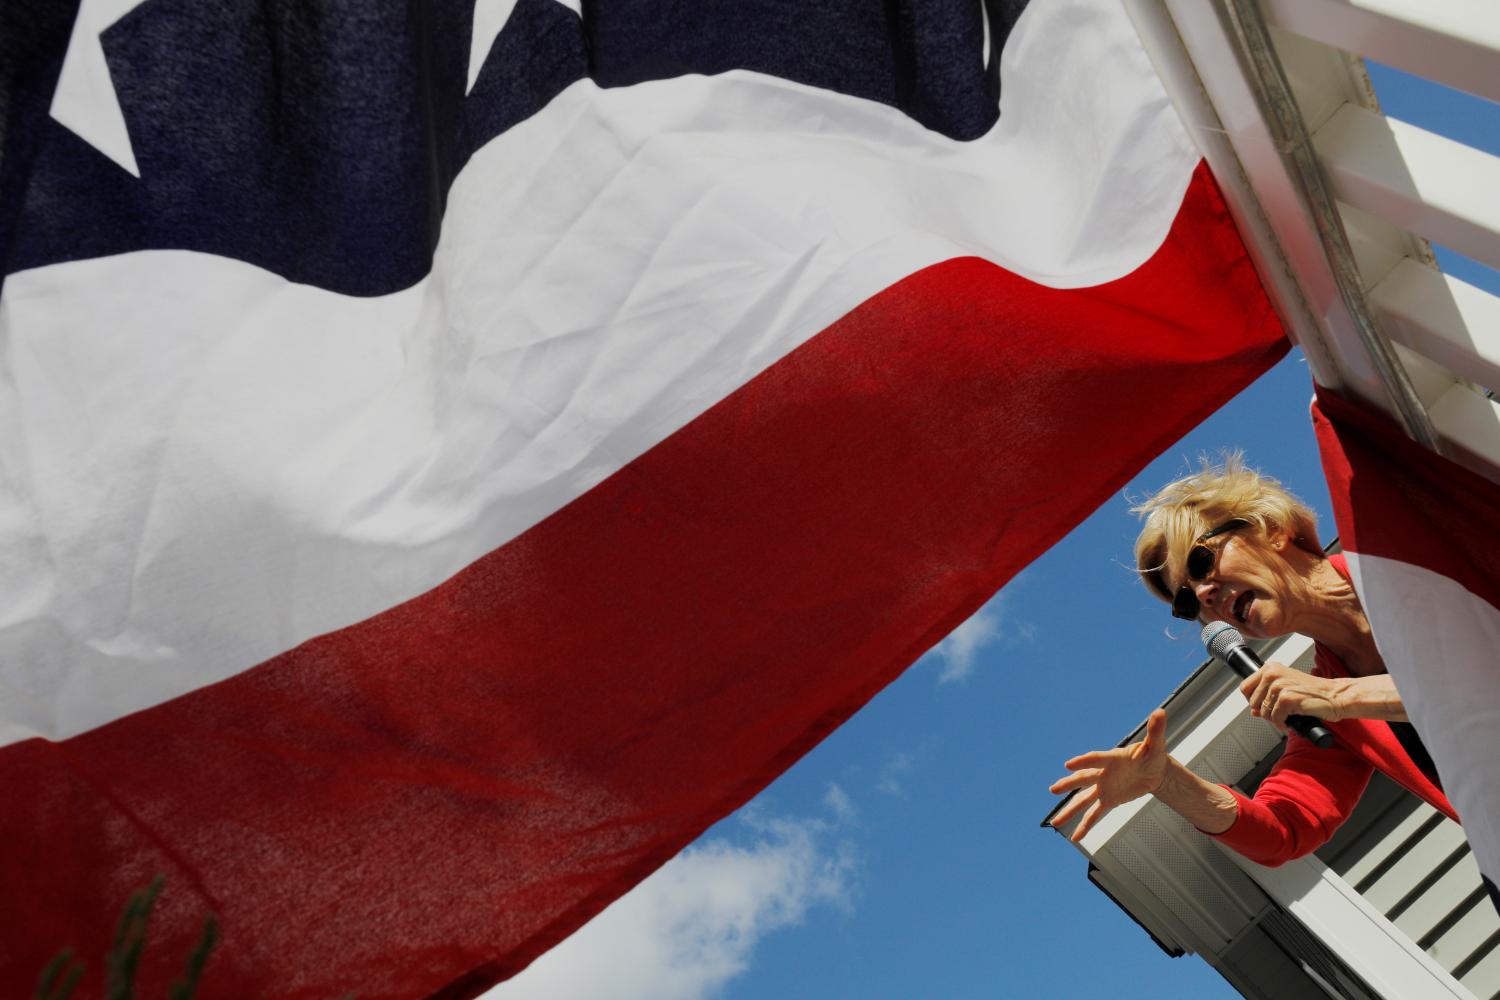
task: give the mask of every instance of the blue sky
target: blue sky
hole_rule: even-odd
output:
[[[496,996],[795,1000],[799,998],[913,998],[1238,996],[1205,963],[1194,957],[1171,959],[1085,878],[1086,860],[1061,838],[1037,825],[1054,803],[1046,788],[1073,754],[1114,743],[1144,718],[1204,657],[1194,629],[1176,624],[1133,578],[1130,551],[1137,523],[1123,497],[1109,502],[1012,582],[980,612],[745,808],[708,831],[694,846]],[[1335,530],[1307,412],[1312,382],[1297,351],[1144,470],[1125,491],[1139,496],[1184,472],[1194,457],[1240,447],[1251,463],[1278,477],[1319,511],[1326,539]],[[1500,153],[1500,108],[1373,64],[1371,75],[1387,114]],[[1496,272],[1437,248],[1443,269],[1500,294]]]

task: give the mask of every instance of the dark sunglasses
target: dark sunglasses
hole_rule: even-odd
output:
[[[1243,518],[1234,518],[1215,527],[1201,535],[1188,554],[1185,564],[1187,580],[1199,583],[1214,570],[1217,558],[1217,551],[1202,543],[1217,536],[1247,526],[1250,522]],[[1191,621],[1196,620],[1201,612],[1201,604],[1193,588],[1185,583],[1177,591],[1172,602],[1172,613],[1175,618]]]

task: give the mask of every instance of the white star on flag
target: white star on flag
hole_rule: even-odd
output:
[[[140,4],[144,0],[83,0],[79,8],[50,109],[51,117],[76,134],[133,176],[140,177],[124,116],[110,74],[100,37],[102,33]]]

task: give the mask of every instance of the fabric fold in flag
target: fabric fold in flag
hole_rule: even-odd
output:
[[[0,309],[0,798],[16,805],[0,814],[0,993],[25,995],[58,949],[102,956],[128,892],[166,875],[140,977],[142,995],[165,989],[211,911],[223,938],[204,974],[201,996],[469,996],[521,969],[769,783],[1159,453],[1283,355],[1287,344],[1218,193],[1114,0],[1055,0],[986,21],[979,4],[937,3],[900,17],[858,0],[812,5],[790,20],[773,0],[694,5],[519,0],[497,28],[494,7],[336,3],[315,20],[288,8],[147,0],[107,25],[44,19],[11,120],[30,123],[3,164],[5,270]]]
[[[1378,646],[1414,725],[1429,750],[1496,905],[1500,906],[1495,886],[1500,874],[1500,753],[1500,665],[1500,486],[1413,442],[1393,422],[1319,386],[1312,412],[1341,542]]]

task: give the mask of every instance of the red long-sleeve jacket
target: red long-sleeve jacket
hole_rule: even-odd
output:
[[[1352,718],[1330,724],[1337,742],[1325,750],[1292,732],[1282,756],[1251,797],[1229,787],[1238,804],[1236,820],[1227,831],[1213,836],[1221,843],[1259,864],[1275,866],[1312,852],[1327,841],[1352,812],[1376,768],[1453,820],[1459,819],[1443,792],[1416,766],[1387,722]],[[1325,677],[1346,677],[1350,674],[1340,659],[1320,644],[1316,647],[1313,674]],[[1348,568],[1341,554],[1330,557],[1337,570],[1348,578]]]

